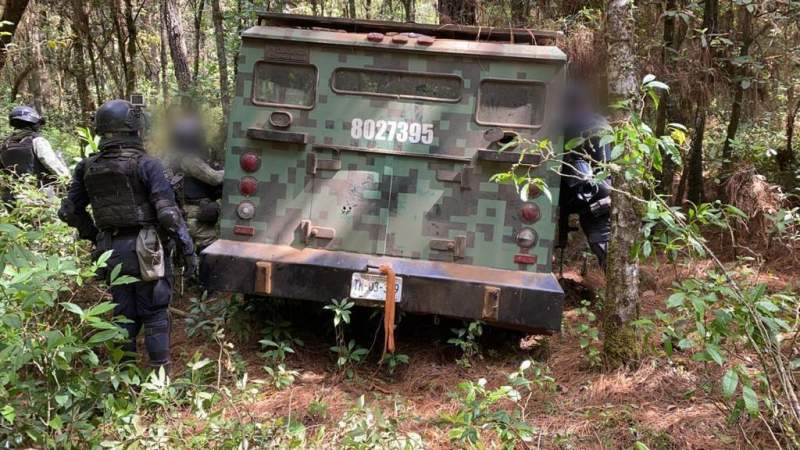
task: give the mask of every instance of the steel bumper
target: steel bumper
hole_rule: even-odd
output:
[[[554,275],[496,269],[445,262],[430,261],[275,245],[219,240],[203,251],[200,272],[201,279],[207,288],[220,291],[275,297],[327,302],[349,296],[352,274],[390,263],[398,276],[403,277],[402,301],[397,306],[402,310],[414,313],[439,315],[467,319],[479,319],[500,327],[539,332],[552,332],[560,330],[563,309],[563,292]]]

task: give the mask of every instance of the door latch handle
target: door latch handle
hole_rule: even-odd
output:
[[[457,260],[465,257],[466,249],[466,236],[457,236],[454,240],[436,239],[430,240],[430,248],[434,250],[443,251],[450,251]]]
[[[316,226],[309,220],[302,220],[300,224],[300,229],[306,244],[310,244],[315,239],[333,240],[336,233],[334,228]]]

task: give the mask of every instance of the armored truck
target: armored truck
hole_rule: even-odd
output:
[[[564,295],[552,271],[552,254],[557,218],[558,178],[546,161],[531,175],[543,177],[551,188],[553,202],[536,190],[523,202],[514,186],[495,183],[490,178],[520,162],[520,148],[506,148],[520,136],[535,142],[547,138],[557,150],[564,144],[553,119],[559,105],[555,94],[564,81],[566,57],[554,44],[556,34],[529,30],[338,19],[266,13],[259,16],[258,24],[242,33],[235,93],[229,117],[220,239],[202,253],[201,278],[210,289],[261,297],[320,301],[347,298],[381,307],[394,290],[396,308],[408,312],[484,321],[498,327],[547,333],[560,329]],[[392,267],[395,289],[387,288],[387,276],[377,270],[381,266]]]

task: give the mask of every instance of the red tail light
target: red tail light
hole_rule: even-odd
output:
[[[240,165],[243,170],[251,173],[257,171],[260,167],[260,158],[254,153],[249,152],[243,154],[240,158]]]
[[[516,264],[529,265],[536,264],[537,260],[537,255],[522,254],[518,254],[514,256],[514,261]]]
[[[255,178],[251,177],[245,177],[241,179],[239,187],[240,193],[245,196],[252,196],[257,192],[258,182]]]
[[[520,212],[522,219],[526,222],[530,223],[538,221],[541,215],[539,207],[535,204],[531,203],[525,203],[521,208]]]
[[[235,225],[233,230],[234,234],[245,236],[251,236],[251,237],[255,235],[255,228],[250,226]]]

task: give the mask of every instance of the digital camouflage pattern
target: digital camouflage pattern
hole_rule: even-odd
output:
[[[510,162],[490,161],[497,151],[479,152],[483,149],[497,149],[484,135],[495,126],[479,124],[476,119],[479,86],[484,79],[538,81],[547,86],[547,101],[555,107],[555,94],[564,77],[565,55],[556,47],[443,39],[421,44],[422,37],[414,34],[383,37],[381,42],[370,41],[367,34],[257,26],[244,32],[234,101],[231,110],[220,235],[225,240],[392,256],[543,273],[550,273],[557,208],[543,194],[529,200],[537,206],[541,217],[532,224],[525,224],[519,214],[523,203],[512,186],[489,182],[491,175],[508,170]],[[345,68],[456,75],[462,88],[455,101],[437,101],[334,92],[333,71]],[[316,84],[307,92],[288,93],[283,100],[305,107],[265,105],[262,97],[275,94],[264,80],[272,67],[286,69],[292,79],[282,81],[302,86],[302,79],[314,71],[316,67]],[[432,126],[432,133],[411,144],[411,138],[388,140],[365,139],[365,121],[389,121]],[[555,115],[549,106],[544,111],[541,128],[500,127],[534,140],[549,139],[557,149],[562,145],[561,131],[551,125],[549,119]],[[515,236],[524,227],[534,229],[537,241],[531,249],[518,247]],[[251,174],[240,168],[240,158],[248,152],[259,156],[259,169]],[[271,112],[290,112],[292,125],[281,128],[270,123]],[[536,175],[545,177],[557,202],[558,176],[544,167]],[[247,196],[240,194],[240,180],[252,176],[257,182],[257,192]],[[253,203],[255,215],[250,221],[239,218],[237,208],[243,201]],[[536,263],[524,265],[513,262],[515,254],[534,254]],[[253,227],[253,237],[235,232],[235,226]],[[437,88],[419,86],[419,92],[430,93]]]

